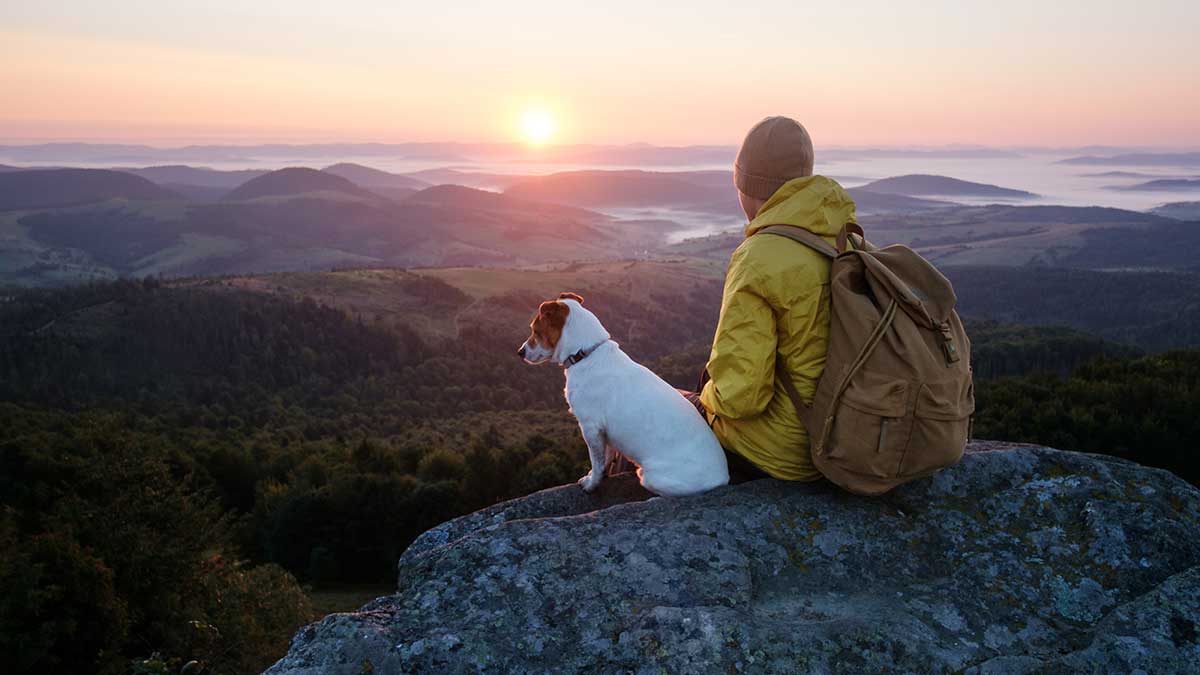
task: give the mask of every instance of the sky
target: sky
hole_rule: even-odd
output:
[[[767,115],[784,113],[803,122],[817,143],[836,146],[1033,145],[1067,147],[1093,144],[1174,148],[1200,147],[1200,3],[1195,0],[1045,0],[889,2],[720,1],[484,2],[385,0],[255,0],[0,1],[0,142],[111,141],[151,143],[401,141],[705,144],[736,145],[752,123]],[[534,138],[529,129],[532,117],[541,120]]]

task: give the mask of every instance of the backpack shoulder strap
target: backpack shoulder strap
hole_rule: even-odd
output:
[[[773,234],[791,239],[831,259],[837,257],[837,249],[822,238],[800,227],[782,224],[768,226],[759,230],[754,234]]]
[[[777,355],[777,372],[783,376],[780,379],[800,421],[808,428],[809,416],[812,410],[812,405],[805,404],[795,385],[783,359],[782,355]]]

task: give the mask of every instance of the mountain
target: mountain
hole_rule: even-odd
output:
[[[1192,192],[1200,191],[1200,178],[1196,179],[1159,179],[1127,186],[1113,186],[1109,188],[1114,190],[1133,191],[1169,191]]]
[[[304,167],[293,167],[273,171],[249,180],[227,194],[224,199],[228,201],[237,201],[254,199],[264,197],[293,196],[319,192],[338,193],[364,199],[377,199],[378,196],[362,188],[343,177]]]
[[[354,612],[334,614],[297,632],[288,651],[265,675],[351,675],[366,672],[489,672],[643,672],[682,673],[801,672],[1003,673],[1128,672],[1182,673],[1194,671],[1200,603],[1200,491],[1175,475],[1119,459],[1034,446],[974,441],[958,465],[874,499],[854,498],[826,482],[800,486],[777,480],[751,481],[685,499],[648,499],[630,474],[611,478],[592,496],[568,484],[449,521],[420,536],[400,557],[396,590]]]
[[[98,169],[46,169],[42,170],[14,171],[0,173],[0,211],[23,209],[72,206],[104,201],[116,198],[147,201],[180,199],[179,195],[154,184],[144,178],[123,172]]]
[[[1167,203],[1151,209],[1151,213],[1162,216],[1181,220],[1200,221],[1200,201],[1185,201],[1183,202],[1177,202]]]
[[[6,165],[0,164],[0,172],[9,172],[20,171],[27,170],[22,168]]]
[[[381,187],[419,190],[430,186],[429,182],[409,176],[384,171],[353,163],[339,163],[325,167],[321,171],[342,177],[360,186],[370,189]]]
[[[965,181],[945,176],[917,174],[912,174],[877,180],[861,186],[862,190],[878,193],[900,194],[911,196],[943,196],[980,197],[1010,199],[1026,199],[1038,196],[1029,192],[1000,187],[993,185]]]
[[[1100,156],[1090,155],[1059,160],[1061,164],[1080,165],[1113,165],[1136,166],[1200,166],[1200,152],[1187,152],[1185,153],[1131,153],[1108,156]]]

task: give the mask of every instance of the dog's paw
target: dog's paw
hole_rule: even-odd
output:
[[[594,472],[590,472],[577,481],[584,491],[589,493],[595,490],[599,485],[601,481],[601,477],[594,474]]]

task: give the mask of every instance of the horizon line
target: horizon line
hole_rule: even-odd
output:
[[[738,149],[738,143],[708,143],[662,144],[646,141],[619,143],[590,142],[552,143],[536,146],[517,141],[443,140],[370,141],[358,140],[317,140],[311,141],[289,140],[168,140],[154,139],[142,140],[59,138],[28,139],[18,138],[0,138],[0,147],[17,148],[64,145],[103,146],[131,146],[149,148],[157,151],[213,147],[240,147],[245,148],[264,147],[405,146],[467,146],[502,149],[517,149],[530,154],[548,154],[561,149],[596,148],[711,149]],[[823,146],[823,150],[852,151],[891,150],[921,151],[937,150],[1012,150],[1080,151],[1088,150],[1200,152],[1200,145],[1144,144],[1110,144],[1096,143],[1061,145],[1051,145],[1031,143],[990,144],[972,143],[944,143],[940,144],[906,143],[889,144],[880,143],[830,144]]]

